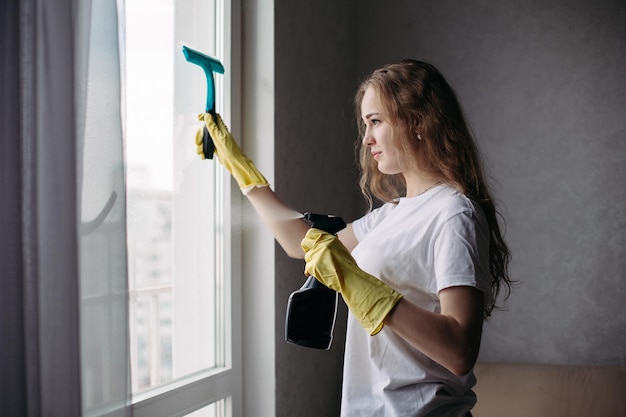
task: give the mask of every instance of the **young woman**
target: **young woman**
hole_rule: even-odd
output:
[[[454,92],[436,68],[421,61],[405,60],[378,69],[361,84],[355,98],[360,134],[361,188],[370,205],[370,211],[334,236],[308,226],[303,220],[294,219],[293,212],[270,189],[265,179],[238,147],[220,117],[216,122],[207,113],[200,116],[214,139],[219,160],[228,169],[289,256],[306,260],[305,272],[341,293],[350,311],[345,352],[342,404],[342,416],[468,416],[476,400],[471,388],[476,382],[472,371],[479,351],[483,321],[492,311],[501,288],[511,291],[507,268],[510,255],[499,228],[495,206],[488,189],[479,154]],[[384,204],[371,210],[375,198]]]

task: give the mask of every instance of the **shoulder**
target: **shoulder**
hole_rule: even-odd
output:
[[[488,222],[480,205],[469,198],[459,191],[454,188],[449,186],[444,186],[439,192],[430,202],[433,215],[433,223],[435,226],[431,229],[436,240],[443,234],[451,234],[457,237],[480,236],[480,240],[484,240],[489,234]]]
[[[429,203],[433,206],[438,213],[442,221],[445,221],[453,218],[459,215],[465,215],[462,217],[467,217],[481,219],[484,217],[482,210],[479,204],[470,199],[454,187],[446,185],[441,187]]]
[[[452,187],[446,187],[436,203],[438,207],[438,217],[436,230],[434,235],[437,242],[446,242],[459,241],[470,242],[474,245],[478,245],[482,247],[488,247],[489,237],[489,227],[488,222],[480,205]]]
[[[470,199],[454,187],[448,185],[444,185],[435,190],[431,203],[438,205],[442,210],[452,212],[472,211],[475,207],[471,199]]]

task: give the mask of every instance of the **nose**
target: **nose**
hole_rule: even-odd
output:
[[[367,128],[363,136],[362,140],[362,144],[365,146],[370,146],[375,142],[373,136],[372,136],[369,128]]]

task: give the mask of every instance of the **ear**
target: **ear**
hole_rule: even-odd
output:
[[[413,123],[413,127],[414,125],[412,132],[413,132],[415,137],[419,140],[422,140],[421,131],[422,131],[422,127],[419,121],[419,119],[415,119]]]
[[[414,124],[413,133],[419,138],[421,130],[422,130],[420,124],[417,122]]]
[[[417,117],[416,116],[412,122],[412,123],[414,127],[413,130],[416,135],[421,130],[421,126],[420,119]]]

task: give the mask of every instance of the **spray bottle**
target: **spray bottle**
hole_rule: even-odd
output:
[[[303,286],[298,290],[292,293],[289,298],[287,308],[285,330],[285,337],[288,342],[306,347],[325,350],[329,350],[332,342],[338,299],[338,293],[322,284],[314,276],[309,276]],[[344,220],[336,216],[305,213],[303,218],[310,223],[312,228],[316,228],[332,234],[335,234],[346,227]]]

